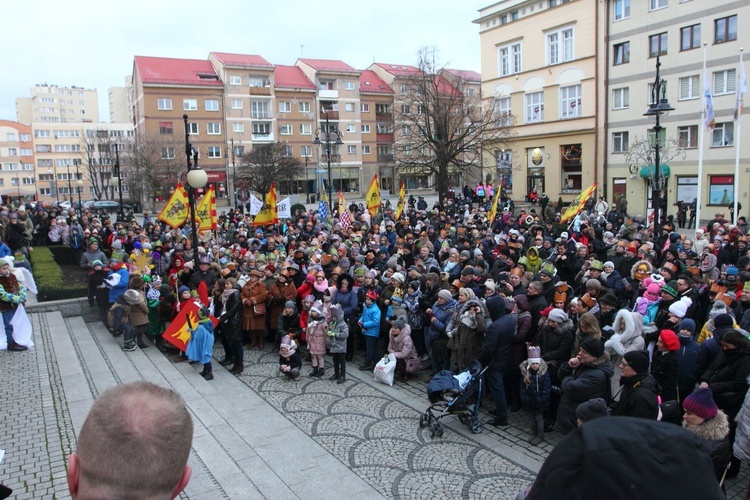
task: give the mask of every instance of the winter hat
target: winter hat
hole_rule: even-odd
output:
[[[369,291],[368,291],[366,295],[366,298],[370,298],[371,300],[376,301],[378,298],[378,294],[374,289]]]
[[[666,293],[676,298],[679,294],[676,281],[671,281],[662,287],[661,291]]]
[[[703,419],[708,420],[716,416],[718,412],[718,408],[715,402],[710,388],[700,388],[695,391],[686,398],[683,402],[683,408]]]
[[[606,261],[605,263],[604,261],[603,268],[605,268],[610,267],[614,269],[615,266],[613,262],[611,261]]]
[[[568,315],[561,309],[554,308],[550,311],[548,316],[549,320],[554,321],[558,323],[563,323],[568,320]]]
[[[691,334],[691,336],[695,334],[696,326],[696,324],[694,320],[690,318],[684,318],[680,323],[678,328],[678,332],[683,329],[688,330]]]
[[[395,280],[401,283],[403,283],[405,282],[405,278],[403,274],[399,272],[395,272],[391,277],[391,280]]]
[[[719,315],[727,313],[727,308],[726,303],[720,300],[716,300],[713,304],[711,309],[709,311],[709,319],[714,319]]]
[[[296,351],[297,347],[296,343],[291,338],[289,335],[285,335],[282,339],[280,345],[280,352],[281,356],[287,357],[291,357]]]
[[[409,282],[408,287],[412,289],[416,292],[420,287],[419,281],[415,280]]]
[[[442,298],[447,301],[450,301],[452,298],[450,291],[443,289],[438,294],[438,298]]]
[[[10,262],[8,260],[0,258],[0,267],[2,267],[6,265],[10,265]]]
[[[394,320],[393,319],[392,326],[395,328],[401,330],[404,328],[406,323],[403,316],[399,316],[399,317]]]
[[[732,328],[734,325],[734,320],[731,315],[725,313],[717,315],[714,319],[714,326],[715,330],[723,328]]]
[[[291,308],[296,309],[296,304],[295,302],[290,300],[285,302],[285,308]]]
[[[594,398],[578,405],[575,410],[576,416],[579,419],[584,423],[598,418],[610,416],[605,400],[602,398]]]
[[[603,271],[603,266],[602,262],[598,260],[593,260],[595,261],[592,261],[589,267],[589,269]]]
[[[737,276],[739,273],[739,271],[737,267],[735,266],[729,266],[726,270],[726,275],[732,275]]]
[[[139,302],[140,300],[140,295],[137,290],[133,289],[128,289],[124,294],[125,301],[129,304],[135,304]]]
[[[101,260],[97,259],[93,261],[92,262],[92,268],[98,266],[102,266],[103,268],[103,264]]]
[[[318,299],[312,306],[310,310],[310,314],[314,312],[321,316],[323,315],[322,310],[323,312],[323,306],[322,302]]]
[[[668,311],[672,314],[681,319],[685,317],[688,309],[688,304],[683,301],[677,301],[669,306]]]
[[[190,292],[190,289],[186,286],[182,285],[184,286],[180,286],[178,290],[178,295],[182,295],[185,292]]]
[[[527,362],[527,367],[534,363],[540,364],[541,360],[541,354],[540,347],[536,346],[529,346],[527,349],[527,355],[528,357]]]
[[[658,300],[661,289],[659,285],[655,283],[649,284],[645,293],[644,292],[644,297],[650,301],[654,301]]]
[[[609,305],[614,307],[617,306],[618,301],[616,296],[614,294],[610,293],[605,293],[599,300],[600,303]]]
[[[631,367],[635,372],[639,374],[644,372],[649,369],[649,355],[648,351],[635,350],[625,353],[623,358]]]
[[[593,337],[588,337],[580,344],[580,348],[596,358],[598,358],[604,354],[604,346],[601,340]]]
[[[660,333],[659,337],[662,342],[666,348],[670,351],[675,351],[679,349],[680,345],[679,340],[675,332],[671,330],[665,329]]]

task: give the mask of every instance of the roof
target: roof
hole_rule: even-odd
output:
[[[274,86],[277,88],[284,88],[307,89],[316,90],[316,86],[312,83],[300,68],[296,66],[276,65],[274,68]]]
[[[382,63],[372,63],[383,69],[387,72],[395,76],[413,76],[418,75],[423,73],[423,71],[415,66],[407,65],[398,65]]]
[[[393,89],[372,70],[362,70],[360,77],[360,92],[374,93],[393,94]]]
[[[482,83],[481,74],[477,72],[469,70],[449,69],[443,70],[459,78],[464,81],[469,82]]]
[[[259,55],[241,54],[218,52],[211,52],[210,55],[212,55],[225,65],[232,66],[240,66],[263,67],[272,68],[275,66]]]
[[[344,72],[357,73],[360,72],[343,61],[337,60],[315,59],[300,58],[298,61],[302,62],[314,69],[318,71]]]
[[[207,60],[164,58],[141,56],[134,56],[134,64],[143,83],[195,85],[206,86],[224,86],[211,63]]]

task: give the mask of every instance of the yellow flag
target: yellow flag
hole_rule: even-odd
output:
[[[215,192],[212,185],[206,192],[196,207],[195,219],[199,226],[198,227],[199,230],[211,230],[216,229],[217,223],[215,197]]]
[[[253,222],[253,226],[258,226],[273,225],[278,223],[277,202],[277,198],[275,184],[271,184],[270,190],[266,195],[263,206],[260,211],[255,217]]]
[[[563,212],[560,223],[564,223],[577,215],[584,207],[589,198],[592,196],[598,184],[596,183],[583,191]]]
[[[375,216],[382,203],[380,193],[377,174],[375,174],[368,189],[366,196],[366,202],[368,210],[371,216]]]
[[[397,222],[399,218],[400,218],[403,212],[405,205],[406,201],[405,192],[405,184],[402,180],[400,191],[399,194],[399,198],[396,210],[394,215]]]
[[[497,215],[498,209],[498,204],[500,196],[502,189],[502,184],[499,182],[494,195],[490,212],[488,214],[488,218],[490,225],[492,225]]]
[[[188,217],[188,197],[186,192],[181,183],[178,183],[174,191],[166,204],[158,216],[158,219],[164,222],[173,228],[179,227],[185,222]]]

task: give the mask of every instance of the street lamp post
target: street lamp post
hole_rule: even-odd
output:
[[[200,265],[198,249],[198,237],[195,219],[195,189],[201,189],[207,184],[208,178],[207,173],[200,168],[198,164],[198,152],[191,147],[188,120],[188,115],[184,113],[183,117],[185,129],[185,146],[187,173],[188,193],[188,199],[190,210],[190,217],[192,239],[194,258],[194,270],[198,270]]]
[[[659,236],[661,227],[660,219],[661,197],[661,192],[665,179],[662,175],[660,152],[661,145],[659,135],[663,128],[660,124],[660,114],[674,110],[670,105],[666,97],[666,82],[660,78],[660,60],[657,55],[656,64],[656,74],[654,83],[652,89],[651,102],[647,111],[644,116],[655,116],[654,137],[654,164],[652,180],[652,202],[654,222],[654,229],[653,234],[656,239]]]
[[[76,181],[78,196],[78,215],[80,219],[82,215],[81,192],[83,184],[83,182],[80,175],[80,170],[78,165],[76,168],[76,176],[77,180]]]
[[[308,170],[308,156],[305,156],[305,178],[306,182],[305,183],[306,203],[310,203],[309,189]]]
[[[119,159],[119,148],[117,143],[114,144],[116,158],[115,163],[115,174],[117,178],[117,184],[119,196],[120,211],[119,212],[121,218],[124,218],[123,203],[122,194],[122,190],[121,171]]]
[[[313,141],[313,145],[325,145],[325,150],[327,163],[328,179],[328,186],[329,210],[332,217],[333,215],[332,179],[331,166],[332,147],[343,145],[343,141],[341,140],[342,134],[337,127],[331,127],[329,121],[328,112],[326,109],[325,129],[318,128],[315,132],[315,137]],[[322,142],[319,135],[322,131],[325,134]]]
[[[69,164],[67,166],[67,173],[68,189],[69,187],[68,194],[68,202],[69,200],[72,207],[73,203],[73,195],[72,191],[71,178]]]

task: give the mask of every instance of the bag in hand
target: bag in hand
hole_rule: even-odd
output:
[[[256,316],[262,316],[266,314],[266,307],[265,303],[258,303],[253,305],[253,314]]]

